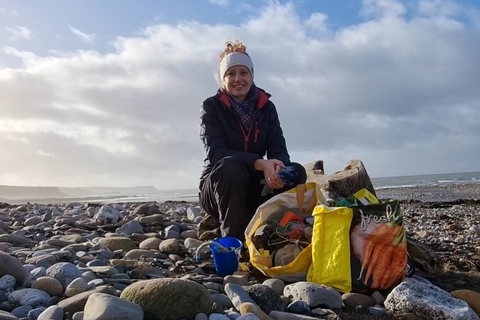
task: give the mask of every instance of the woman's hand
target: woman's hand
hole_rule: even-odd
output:
[[[284,186],[284,182],[278,177],[278,173],[284,166],[283,162],[279,160],[275,159],[271,159],[267,160],[263,159],[257,159],[254,164],[255,169],[259,171],[263,171],[266,182],[270,188],[275,189],[279,189]]]

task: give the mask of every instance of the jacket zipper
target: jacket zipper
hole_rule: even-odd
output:
[[[258,122],[255,122],[255,130],[254,143],[257,143],[258,139],[259,131],[258,126]]]
[[[255,117],[259,109],[256,109],[252,117],[252,121],[249,128],[248,135],[245,131],[242,124],[240,118],[239,121],[240,127],[244,136],[244,151],[247,152],[248,152],[248,144],[250,136],[255,121],[255,123],[256,131],[255,130],[254,143],[256,143],[257,142],[259,130],[258,129],[258,122],[256,121],[255,120]]]

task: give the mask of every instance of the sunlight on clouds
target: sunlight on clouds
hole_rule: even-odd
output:
[[[455,15],[461,11],[461,7],[456,3],[452,1],[446,0],[431,0],[427,1],[419,1],[419,13],[424,15],[431,16],[449,17]]]
[[[70,31],[74,34],[78,36],[81,40],[87,43],[94,44],[95,42],[95,40],[96,34],[88,34],[84,33],[78,29],[71,26],[69,26]]]
[[[13,36],[9,39],[14,40],[18,40],[18,38],[30,39],[32,33],[27,27],[17,26],[15,28],[11,28],[5,27],[5,29]]]
[[[43,173],[29,182],[40,184],[47,176],[52,183],[63,183],[71,177],[78,184],[105,179],[133,184],[141,182],[178,188],[196,186],[202,165],[203,147],[199,138],[199,111],[201,102],[218,90],[212,72],[218,68],[218,56],[226,40],[244,40],[255,65],[255,83],[270,93],[277,108],[293,160],[305,163],[319,158],[325,160],[329,169],[336,165],[339,170],[352,158],[362,158],[372,175],[391,175],[391,165],[404,150],[405,159],[423,157],[428,161],[430,154],[424,154],[420,147],[425,138],[449,163],[457,156],[470,157],[455,144],[445,146],[442,136],[450,133],[446,125],[457,128],[456,135],[472,150],[480,150],[478,139],[479,129],[464,119],[476,119],[478,112],[480,73],[477,68],[480,49],[476,44],[478,30],[469,29],[468,24],[455,18],[456,8],[447,1],[422,1],[417,7],[403,6],[399,0],[365,0],[363,10],[366,20],[339,30],[329,30],[327,13],[313,12],[305,21],[300,17],[293,2],[284,5],[272,0],[254,16],[249,16],[239,25],[220,24],[216,25],[190,21],[150,25],[133,36],[118,36],[110,41],[112,51],[105,53],[95,50],[64,51],[56,49],[45,55],[22,48],[4,47],[4,51],[23,62],[20,68],[0,68],[0,113],[0,142],[16,156],[18,169],[26,171],[36,165],[28,155],[38,155],[42,159],[38,166]],[[93,42],[95,37],[70,26],[71,31],[84,40]],[[410,173],[412,162],[404,161],[397,174]],[[65,167],[65,162],[76,168],[75,174]],[[471,17],[471,24],[478,23],[478,18]],[[55,178],[60,170],[64,176]],[[5,175],[0,166],[0,178]]]
[[[392,0],[362,0],[364,6],[362,12],[363,15],[367,17],[373,17],[377,19],[384,19],[393,18],[401,16],[407,12],[404,6],[400,1]]]
[[[230,1],[231,0],[207,0],[211,3],[215,5],[218,5],[223,7],[227,7],[229,5]]]
[[[41,156],[44,157],[54,157],[55,155],[41,150],[37,150],[37,152],[36,153]]]
[[[305,24],[310,27],[319,31],[323,32],[327,31],[326,20],[327,22],[328,16],[322,13],[314,13],[306,20]]]

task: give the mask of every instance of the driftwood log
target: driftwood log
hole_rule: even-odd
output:
[[[376,196],[375,190],[368,175],[367,171],[361,160],[349,160],[344,170],[329,174],[324,173],[323,161],[319,160],[304,165],[307,172],[307,182],[316,182],[322,192],[326,198],[327,201],[337,201],[343,198],[352,196],[356,192],[366,187],[366,189]]]

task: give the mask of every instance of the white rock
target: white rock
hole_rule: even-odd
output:
[[[200,212],[201,210],[199,206],[195,206],[195,207],[192,206],[187,209],[187,218],[191,221],[196,221],[194,220],[198,217],[200,217]]]
[[[131,221],[116,229],[115,233],[120,234],[125,234],[129,236],[133,234],[134,233],[138,233],[142,234],[144,233],[143,228],[138,220],[131,220]]]
[[[106,205],[102,206],[99,210],[94,216],[94,217],[97,221],[98,222],[105,224],[115,224],[119,222],[123,217],[123,215],[117,210],[110,205]]]
[[[386,309],[396,314],[403,313],[414,313],[428,319],[470,320],[478,320],[479,318],[466,302],[453,297],[447,292],[436,286],[410,278],[406,278],[405,280],[392,290],[385,300],[385,305]]]

